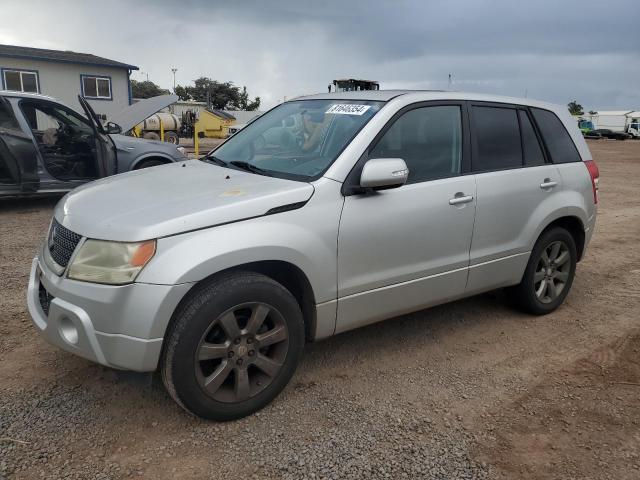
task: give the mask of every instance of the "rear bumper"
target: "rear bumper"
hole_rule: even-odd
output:
[[[143,372],[156,370],[161,350],[164,333],[173,312],[181,299],[192,284],[172,285],[133,284],[121,286],[109,286],[75,281],[58,276],[36,257],[33,261],[27,295],[28,308],[34,324],[46,341],[66,351],[109,367]],[[49,296],[41,302],[41,296],[45,291]]]

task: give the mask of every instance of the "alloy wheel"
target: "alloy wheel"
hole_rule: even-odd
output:
[[[228,310],[214,320],[199,342],[196,353],[195,370],[197,381],[207,395],[220,402],[235,403],[245,401],[261,392],[274,380],[284,364],[289,346],[289,332],[283,316],[277,309],[264,303],[253,302],[238,305]]]
[[[538,260],[534,275],[534,289],[537,299],[542,303],[547,304],[553,302],[561,293],[565,287],[569,279],[571,268],[571,257],[568,246],[562,241],[554,241],[544,248]]]

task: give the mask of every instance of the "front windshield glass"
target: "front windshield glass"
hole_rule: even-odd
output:
[[[240,168],[262,174],[298,180],[309,180],[322,174],[338,156],[350,141],[381,107],[384,103],[371,101],[325,100],[303,100],[284,103],[260,117],[229,139],[205,158],[213,163],[228,165],[233,168]]]

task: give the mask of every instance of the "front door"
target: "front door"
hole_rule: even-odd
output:
[[[39,186],[39,176],[37,170],[37,163],[38,155],[31,136],[21,129],[15,116],[12,106],[6,98],[0,97],[0,193],[13,193],[37,191]]]
[[[93,130],[95,136],[96,150],[96,161],[98,172],[98,176],[102,177],[117,174],[117,162],[116,149],[112,139],[104,130],[95,113],[92,108],[82,96],[78,96],[79,101],[84,110]]]
[[[472,175],[461,175],[468,164],[469,146],[468,128],[463,128],[463,103],[430,103],[411,107],[400,112],[368,152],[368,158],[403,158],[409,169],[408,183],[401,187],[370,194],[346,196],[339,228],[338,247],[338,309],[336,333],[389,317],[413,311],[461,296],[466,284],[475,210],[475,181]]]

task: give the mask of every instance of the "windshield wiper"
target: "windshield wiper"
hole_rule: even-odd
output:
[[[207,155],[202,159],[208,162],[216,164],[222,166],[227,166],[227,162],[213,155]]]
[[[229,164],[239,168],[243,170],[262,175],[271,176],[271,173],[267,170],[260,168],[255,165],[245,161],[230,161]]]

